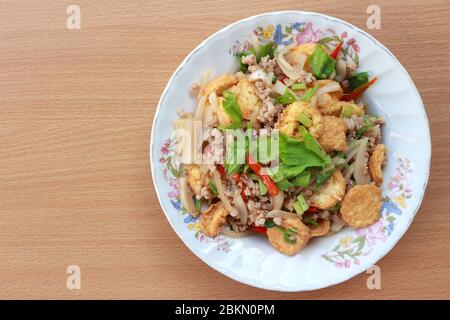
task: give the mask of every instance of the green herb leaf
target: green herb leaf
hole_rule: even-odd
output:
[[[274,220],[266,220],[264,225],[265,225],[266,228],[271,228],[277,225],[272,221]]]
[[[308,90],[304,96],[303,96],[301,100],[307,102],[309,102],[313,96],[317,91],[319,87],[319,85],[316,85],[312,88],[308,89]]]
[[[279,138],[280,138],[279,147],[279,153],[282,163],[286,165],[301,166],[305,169],[309,167],[324,167],[328,162],[328,158],[326,162],[322,156],[317,155],[317,153],[308,148],[305,142],[301,140],[294,138],[288,136],[280,133]]]
[[[233,125],[234,124],[241,124],[243,117],[242,113],[238,104],[236,96],[228,91],[224,90],[222,94],[225,99],[223,100],[222,105],[224,109],[225,112],[229,115],[232,120]]]
[[[315,221],[309,218],[303,218],[303,222],[304,222],[311,225],[318,226],[320,225]]]
[[[300,194],[297,198],[297,199],[293,206],[296,213],[300,215],[304,213],[309,207],[309,206],[304,198],[302,194]]]
[[[275,99],[277,103],[284,104],[284,105],[293,103],[293,102],[297,101],[297,99],[293,93],[287,87],[283,95],[276,97]]]
[[[267,188],[263,182],[258,178],[258,183],[260,194],[263,195],[267,194],[268,191]]]
[[[318,142],[311,134],[307,129],[302,126],[300,128],[300,133],[303,139],[303,141],[305,145],[308,149],[316,154],[320,159],[326,163],[329,163],[331,160],[329,156],[326,153]]]
[[[296,83],[292,85],[291,88],[293,90],[301,90],[306,89],[306,83]]]
[[[328,53],[327,53],[322,45],[317,45],[313,53],[309,56],[307,60],[313,72],[312,72],[316,79],[327,79],[335,70],[335,65],[336,61],[330,57]]]
[[[369,81],[369,75],[368,71],[364,72],[361,72],[354,75],[348,79],[351,89],[354,90],[360,87],[365,84]]]
[[[305,113],[301,112],[297,117],[297,121],[299,122],[306,127],[310,127],[312,123],[311,119],[307,116],[306,117]]]
[[[260,61],[260,59],[266,56],[269,56],[270,59],[274,58],[274,42],[272,41],[264,45],[260,45],[259,50],[256,55],[258,61]]]
[[[362,128],[357,129],[355,134],[357,139],[360,139],[364,134],[366,132],[370,129],[374,127],[374,123],[372,118],[366,115],[363,115],[362,118],[364,122],[364,126],[360,127]]]
[[[194,202],[196,210],[199,211],[201,210],[201,200],[194,197]]]
[[[298,175],[291,181],[294,186],[299,187],[306,187],[309,185],[311,174],[311,170],[306,170],[304,171]]]
[[[208,184],[209,187],[214,196],[217,196],[218,194],[217,188],[215,184],[213,183],[215,182],[209,181]]]
[[[331,178],[331,177],[334,173],[336,169],[333,164],[329,164],[328,166],[320,171],[316,174],[316,185],[315,183],[316,188],[318,188]]]

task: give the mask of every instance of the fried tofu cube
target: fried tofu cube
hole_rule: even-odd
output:
[[[330,230],[331,224],[329,219],[320,219],[317,226],[312,226],[310,227],[310,231],[311,237],[318,237],[326,235]]]
[[[345,123],[342,119],[332,116],[323,116],[323,130],[322,134],[318,139],[318,141],[322,147],[326,152],[335,151],[344,151],[348,148],[346,140],[346,132],[347,128]]]
[[[292,137],[300,138],[299,125],[298,117],[302,113],[311,120],[311,125],[307,127],[307,128],[313,137],[318,138],[322,134],[323,130],[323,118],[319,111],[311,106],[309,102],[301,101],[296,101],[285,108],[274,127],[280,130],[280,132]]]
[[[246,79],[243,79],[238,82],[237,87],[237,102],[243,115],[246,120],[251,119],[252,115],[259,112],[262,107],[262,102],[256,93],[256,89],[253,83]]]
[[[201,193],[201,189],[206,186],[207,186],[210,179],[208,171],[206,167],[197,165],[198,164],[188,164],[183,167],[186,174],[188,184],[196,195],[200,195]]]
[[[362,228],[367,227],[379,220],[382,201],[382,194],[380,188],[372,184],[367,184],[365,185],[355,185],[346,194],[342,202],[340,212],[344,221],[353,228]]]
[[[219,96],[221,95],[223,91],[231,87],[237,83],[238,82],[238,78],[236,75],[232,74],[224,74],[210,81],[206,86],[204,90],[204,95],[208,96],[213,92],[214,92]]]
[[[304,248],[311,237],[309,228],[300,220],[300,217],[286,217],[282,219],[282,226],[277,226],[267,229],[267,233],[268,239],[272,246],[276,249],[282,253],[290,256],[294,255]],[[291,235],[289,239],[286,239],[286,232],[291,232]]]
[[[336,170],[330,179],[321,186],[319,188],[309,199],[309,204],[320,209],[327,209],[332,207],[336,205],[338,201],[341,201],[345,194],[346,184],[345,180],[340,170]]]
[[[386,154],[386,150],[387,150],[386,146],[382,144],[378,144],[375,148],[369,160],[369,169],[373,180],[377,186],[381,185],[383,181],[383,172],[382,167],[385,161]]]
[[[200,221],[200,227],[204,234],[210,237],[214,237],[218,235],[221,227],[225,224],[226,217],[229,213],[220,201],[218,203],[211,205],[209,209],[202,214]]]

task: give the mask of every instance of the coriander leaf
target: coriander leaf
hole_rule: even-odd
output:
[[[335,70],[335,65],[336,61],[330,57],[328,53],[327,53],[322,45],[316,45],[316,46],[312,54],[308,58],[307,60],[313,72],[312,72],[316,79],[327,79]]]
[[[369,81],[369,75],[368,71],[364,72],[361,72],[354,75],[349,78],[348,80],[351,88],[354,90],[360,87],[365,84]]]

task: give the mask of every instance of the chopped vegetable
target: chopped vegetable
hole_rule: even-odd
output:
[[[302,194],[299,194],[296,201],[293,206],[296,213],[300,215],[304,213],[309,207],[309,206],[304,198]]]
[[[258,178],[258,182],[260,194],[263,195],[267,194],[268,191],[266,186],[265,185],[261,180],[261,179]]]
[[[284,94],[277,97],[275,99],[276,102],[282,104],[290,104],[296,101],[297,101],[297,99],[289,88],[286,88]]]
[[[248,51],[243,51],[236,54],[237,59],[240,66],[240,71],[246,73],[248,69],[248,66],[242,62],[242,58],[243,58],[248,55],[253,54],[256,56],[256,52],[255,52],[254,48],[252,48]]]
[[[280,231],[283,235],[283,239],[287,242],[291,244],[295,244],[296,243],[296,239],[294,236],[297,232],[297,230],[295,228],[291,227],[286,230],[283,227],[279,226],[275,226],[276,229]]]
[[[224,167],[219,164],[216,164],[216,169],[220,174],[222,178],[226,178],[226,173]]]
[[[201,210],[201,204],[202,204],[200,199],[195,198],[194,201],[196,210],[199,211]]]
[[[355,100],[368,88],[375,83],[378,79],[377,77],[372,78],[370,81],[358,88],[352,92],[348,94],[344,94],[341,98],[342,101],[348,101]]]
[[[315,226],[319,226],[319,224],[315,221],[309,218],[303,218],[303,222],[304,222],[311,225]]]
[[[345,118],[349,118],[353,115],[355,110],[354,109],[352,105],[347,105],[346,103],[341,109],[341,117]]]
[[[326,79],[335,71],[335,67],[336,61],[332,58],[327,53],[322,45],[317,45],[313,53],[309,56],[307,60],[313,72],[312,72],[316,79]]]
[[[334,166],[335,165],[330,164],[330,165],[318,172],[317,172],[316,176],[316,180],[315,187],[318,188],[324,183],[329,180],[334,173],[336,169]]]
[[[369,74],[366,70],[366,72],[361,72],[354,75],[348,79],[351,89],[354,90],[362,86],[368,82],[369,78]]]
[[[300,123],[306,127],[310,127],[312,123],[311,119],[304,113],[302,111],[297,117],[297,119]]]
[[[309,102],[313,96],[317,91],[320,88],[318,87],[320,86],[316,85],[312,88],[310,88],[302,98],[301,100],[304,101]]]
[[[362,117],[364,124],[362,127],[356,130],[356,138],[359,139],[363,136],[365,132],[374,127],[374,125],[369,116],[363,115]]]
[[[306,89],[307,85],[306,87],[306,83],[296,83],[292,85],[291,88],[293,90],[301,90]]]
[[[311,175],[311,171],[310,170],[306,170],[297,176],[292,180],[292,184],[297,187],[307,187],[309,184]]]
[[[259,226],[255,226],[257,225],[252,224],[250,227],[251,230],[261,234],[266,234],[267,230],[267,228],[265,227]]]
[[[270,195],[274,196],[278,194],[279,193],[279,189],[277,185],[267,173],[262,172],[262,168],[263,169],[261,165],[257,163],[248,163],[249,167],[261,180],[267,188],[268,191]],[[253,161],[248,161],[251,162]]]
[[[210,181],[208,184],[209,187],[214,196],[217,196],[218,194],[217,188],[215,184],[213,183],[215,182]]]
[[[266,220],[265,223],[265,227],[267,228],[271,228],[275,226],[276,226],[276,225],[273,220]]]
[[[303,168],[314,167],[324,167],[329,160],[324,160],[325,157],[317,155],[317,152],[310,150],[305,142],[301,140],[287,136],[283,134],[280,134],[279,152],[280,158],[283,164],[296,166],[297,165],[305,167]]]
[[[260,59],[266,56],[269,56],[270,59],[274,58],[274,42],[272,41],[264,45],[260,45],[259,49],[256,53],[257,60],[260,61]]]
[[[300,132],[304,143],[306,147],[307,148],[311,151],[315,153],[320,159],[326,163],[328,163],[332,160],[330,158],[323,149],[319,143],[311,134],[307,129],[301,126],[300,128]]]
[[[330,57],[336,60],[340,51],[341,48],[343,44],[343,42],[340,42],[338,45],[331,54]]]
[[[240,125],[242,121],[243,117],[242,113],[238,104],[237,101],[236,95],[235,95],[230,92],[226,90],[222,92],[222,94],[225,99],[223,100],[222,105],[224,109],[225,112],[229,115],[233,122],[231,123]]]

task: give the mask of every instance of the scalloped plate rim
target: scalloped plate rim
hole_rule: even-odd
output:
[[[401,231],[397,239],[393,239],[380,254],[371,256],[368,260],[369,266],[375,264],[391,251],[409,228],[417,213],[422,203],[426,187],[428,183],[431,159],[431,140],[429,123],[425,108],[419,92],[408,72],[392,52],[374,37],[365,31],[343,20],[324,14],[315,12],[292,10],[276,11],[263,13],[238,20],[220,29],[212,34],[204,40],[189,53],[178,66],[171,76],[159,100],[152,124],[149,153],[150,155],[150,164],[152,179],[157,197],[161,207],[171,227],[186,246],[193,253],[206,264],[220,273],[238,282],[262,289],[274,291],[293,292],[316,290],[335,285],[346,281],[354,277],[368,269],[367,262],[355,267],[352,273],[339,279],[321,283],[318,285],[306,285],[294,288],[277,285],[268,285],[249,279],[240,277],[236,274],[228,274],[226,270],[221,270],[222,266],[199,255],[187,242],[173,224],[169,218],[162,201],[161,196],[157,190],[157,182],[155,179],[155,165],[153,162],[152,155],[155,151],[154,138],[154,129],[156,125],[160,111],[161,105],[172,84],[172,81],[193,55],[209,41],[217,35],[226,31],[236,25],[254,20],[263,18],[267,16],[289,14],[297,14],[300,16],[310,15],[323,18],[330,21],[340,23],[355,31],[360,33],[372,41],[377,46],[385,51],[396,62],[414,89],[414,93],[420,104],[421,110],[425,118],[426,126],[427,150],[426,159],[427,169],[425,173],[425,181],[416,208],[412,209],[410,219]]]

